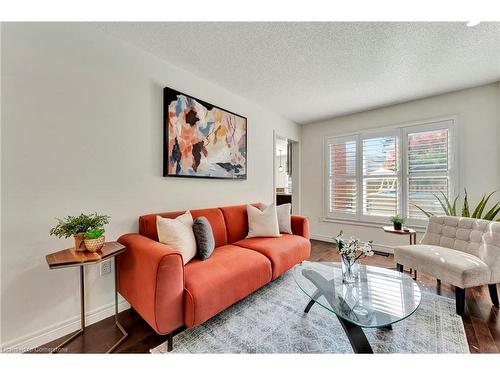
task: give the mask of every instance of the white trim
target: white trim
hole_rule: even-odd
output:
[[[356,159],[355,174],[348,174],[338,177],[338,179],[352,179],[357,180],[358,171],[360,167],[360,162],[357,156],[360,145],[360,138],[358,134],[354,135],[335,137],[324,137],[323,144],[322,170],[323,170],[322,178],[323,190],[322,199],[323,209],[322,207],[323,217],[328,217],[333,214],[336,217],[342,217],[348,219],[359,219],[359,216],[357,212],[340,211],[337,210],[329,211],[330,206],[329,195],[331,178],[330,177],[330,154],[329,149],[330,141],[334,139],[337,144],[353,141],[356,143]],[[358,187],[356,193],[356,211],[360,201],[360,189]]]
[[[373,246],[373,250],[389,254],[393,254],[395,252],[394,251],[393,247],[386,245],[374,243],[371,245]],[[330,243],[334,243],[334,241],[331,237],[323,235],[317,234],[311,234],[310,237],[312,239]]]
[[[361,221],[356,219],[352,219],[334,218],[324,217],[319,220],[326,223],[335,223],[349,225],[380,228],[383,226],[391,225],[388,220],[388,218],[383,218],[377,221],[369,220],[370,221],[363,220]],[[418,233],[425,233],[426,228],[426,224],[419,224],[415,225],[411,225],[411,228],[415,230]]]
[[[417,172],[413,174],[422,176],[437,177],[444,174],[448,177],[448,197],[455,197],[459,190],[459,165],[457,161],[458,157],[458,142],[456,124],[456,119],[450,117],[450,119],[421,124],[402,128],[402,137],[403,141],[402,154],[402,180],[405,184],[410,175],[408,168],[408,134],[444,129],[448,129],[448,168],[447,172]],[[402,204],[402,212],[407,216],[408,198],[406,194],[403,195],[405,200]],[[408,224],[412,225],[425,222],[424,219],[414,219],[408,219]],[[406,192],[406,185],[404,191]]]
[[[80,329],[80,314],[58,323],[4,343],[0,349],[0,352],[8,352],[19,353],[27,351],[45,344]],[[85,313],[86,326],[93,324],[114,315],[115,302],[101,306]],[[130,308],[130,306],[127,301],[123,300],[118,303],[118,311],[120,312]]]
[[[369,128],[363,129],[353,132],[345,132],[337,134],[333,133],[328,134],[323,137],[327,138],[346,137],[355,136],[361,134],[377,133],[394,129],[409,127],[425,124],[432,124],[452,120],[457,123],[458,114],[450,114],[440,117],[430,118],[399,123],[395,123],[388,125],[374,126]]]
[[[295,163],[292,159],[292,214],[301,214],[301,181],[300,177],[301,171],[301,158],[300,141],[298,140],[280,135],[276,129],[273,129],[273,160],[272,162],[273,174],[272,178],[273,182],[272,202],[276,204],[276,155],[277,151],[276,147],[277,139],[285,140],[292,143],[292,158],[296,158]]]

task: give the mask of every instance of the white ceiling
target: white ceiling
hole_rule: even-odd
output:
[[[482,23],[474,27],[466,27],[465,23],[361,23],[357,22],[309,23],[184,23],[163,22],[159,23],[96,23],[99,29],[150,52],[174,64],[256,102],[300,124],[341,115],[496,81],[500,79],[500,23]]]

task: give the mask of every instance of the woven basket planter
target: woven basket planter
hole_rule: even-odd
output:
[[[103,246],[105,241],[105,236],[102,236],[96,239],[84,239],[85,247],[86,247],[88,251],[93,252],[99,251]]]

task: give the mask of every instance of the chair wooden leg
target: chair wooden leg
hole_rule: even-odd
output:
[[[488,287],[490,295],[491,300],[494,306],[499,307],[499,300],[498,295],[497,288],[496,284],[489,284]]]
[[[403,272],[403,265],[398,263],[396,269],[397,267],[397,271],[402,272]]]
[[[457,287],[455,287],[456,308],[456,313],[461,316],[463,317],[464,316],[465,304],[465,289]]]

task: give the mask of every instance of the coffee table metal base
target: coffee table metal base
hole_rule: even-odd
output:
[[[373,351],[361,327],[346,320],[342,318],[337,316],[350,342],[353,349],[354,353],[359,354],[373,354]]]

